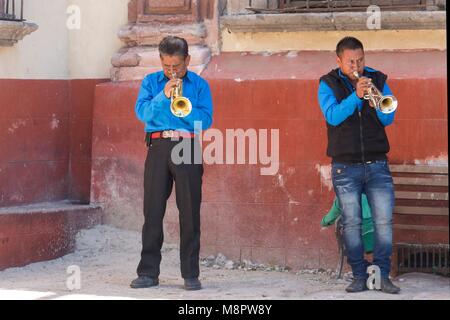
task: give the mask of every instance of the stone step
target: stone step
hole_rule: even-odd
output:
[[[122,81],[133,81],[142,80],[147,74],[161,70],[161,67],[141,67],[113,67],[111,70],[111,79],[113,82]],[[189,66],[189,70],[198,74],[201,74],[206,68],[208,64],[201,64],[203,65]]]
[[[155,67],[161,69],[161,65],[158,47],[143,46],[138,47],[122,48],[119,52],[115,54],[111,60],[113,67],[134,67],[138,66],[145,67]],[[205,64],[210,60],[211,52],[209,48],[205,46],[194,45],[189,47],[189,53],[191,57],[190,66],[195,66]]]
[[[164,24],[154,24],[150,25],[144,24],[129,24],[124,26],[119,30],[118,35],[119,39],[124,42],[128,46],[151,45],[157,46],[163,38],[169,35],[179,36],[180,37],[185,38],[189,45],[204,45],[207,32],[204,23],[193,23],[191,24],[182,24],[178,25]]]
[[[73,252],[75,244],[75,237],[78,231],[82,229],[89,228],[101,223],[102,219],[101,207],[97,205],[87,205],[73,204],[68,201],[60,201],[21,206],[0,208],[0,270],[12,267],[17,267],[24,266],[31,263],[54,259]]]

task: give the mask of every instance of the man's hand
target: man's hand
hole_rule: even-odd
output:
[[[177,86],[178,82],[182,80],[179,79],[170,79],[166,84],[164,88],[164,93],[168,99],[169,98],[170,98],[172,94],[173,89]]]
[[[371,79],[366,77],[361,77],[358,81],[356,85],[356,93],[358,97],[362,99],[367,92],[371,85]]]

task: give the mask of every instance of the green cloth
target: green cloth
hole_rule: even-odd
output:
[[[361,199],[362,213],[362,234],[363,244],[365,252],[372,252],[374,244],[374,230],[370,206],[366,196],[363,192]],[[334,224],[336,220],[341,214],[342,210],[340,207],[339,201],[337,197],[334,198],[333,204],[329,212],[322,218],[321,222],[321,226],[326,227]]]

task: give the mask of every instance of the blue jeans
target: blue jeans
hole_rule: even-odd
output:
[[[394,204],[394,189],[392,177],[386,160],[362,164],[352,164],[332,163],[332,179],[334,190],[339,200],[342,210],[343,235],[347,260],[351,267],[354,278],[366,279],[369,275],[365,272],[370,264],[364,258],[364,252],[361,228],[362,223],[361,194],[365,192],[370,206],[374,225],[374,237],[373,264],[379,266],[382,278],[387,278],[390,272],[392,248],[392,215]]]

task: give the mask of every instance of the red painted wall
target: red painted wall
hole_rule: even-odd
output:
[[[88,202],[90,197],[92,113],[95,85],[104,80],[24,80],[0,79],[0,149],[0,207],[69,199],[79,202]]]
[[[264,262],[283,264],[293,267],[334,267],[336,263],[336,246],[332,228],[321,230],[319,223],[324,213],[328,211],[334,196],[329,179],[326,174],[330,161],[326,156],[326,126],[317,102],[318,78],[335,66],[334,53],[301,53],[297,55],[283,55],[224,54],[213,58],[203,76],[210,81],[214,102],[214,127],[221,130],[237,128],[280,129],[280,170],[276,176],[260,176],[258,165],[205,165],[202,211],[202,254],[221,252],[234,259],[251,259]],[[146,151],[143,141],[143,125],[134,116],[134,105],[139,88],[139,82],[107,83],[98,85],[95,92],[92,165],[92,201],[105,204],[106,222],[140,231],[142,224],[143,169]],[[395,123],[387,129],[392,149],[389,155],[392,163],[414,163],[418,161],[447,161],[448,151],[447,120],[446,61],[445,52],[417,52],[367,53],[367,65],[385,71],[390,77],[388,81],[400,104]],[[172,194],[166,214],[166,240],[178,241],[178,215]],[[325,175],[320,176],[321,167]]]
[[[33,262],[54,259],[73,251],[76,233],[81,229],[91,227],[101,222],[101,209],[94,206],[74,206],[65,201],[48,205],[22,206],[42,202],[51,202],[68,199],[78,203],[88,203],[90,199],[92,116],[95,85],[103,80],[22,80],[0,79],[0,164],[0,269],[22,266]]]
[[[93,111],[95,91],[95,86],[100,83],[108,81],[104,79],[82,79],[80,80],[73,80],[69,81],[70,103],[70,125],[69,129],[70,139],[70,161],[68,175],[69,179],[68,194],[68,198],[79,203],[89,203],[90,199],[91,171],[92,137]]]
[[[260,176],[259,165],[205,165],[202,212],[202,254],[221,252],[234,259],[248,259],[297,267],[334,267],[336,260],[336,247],[332,229],[320,229],[319,223],[334,197],[327,172],[330,160],[325,156],[326,140],[326,127],[316,99],[319,76],[334,67],[333,53],[304,53],[296,55],[278,55],[224,54],[214,58],[203,76],[209,80],[213,94],[215,114],[213,127],[221,130],[237,128],[280,129],[280,169],[276,176]],[[140,82],[96,84],[104,80],[14,80],[2,79],[0,86],[0,207],[69,199],[79,202],[99,202],[105,205],[106,222],[140,231],[142,223],[142,180],[145,155],[143,125],[134,116],[134,106]],[[446,67],[445,52],[395,52],[389,53],[367,53],[367,64],[380,69],[390,76],[389,83],[400,103],[395,123],[387,129],[392,149],[389,155],[392,163],[414,163],[418,161],[448,161]],[[169,200],[165,228],[168,241],[178,241],[178,215],[173,196]],[[423,235],[409,232],[407,236],[426,239]]]

